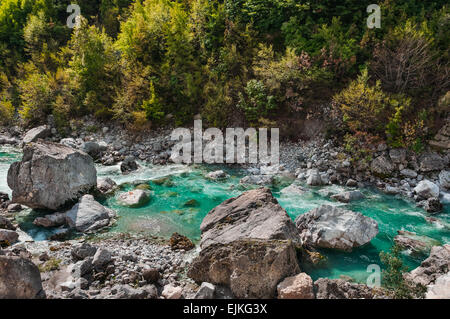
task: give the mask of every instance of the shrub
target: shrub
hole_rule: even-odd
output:
[[[4,126],[8,126],[12,124],[14,118],[15,110],[14,106],[12,105],[11,101],[0,100],[0,124]]]
[[[396,245],[391,248],[390,253],[382,252],[380,254],[380,259],[386,268],[383,272],[383,283],[385,287],[391,291],[395,299],[403,299],[424,298],[426,287],[405,280],[404,275],[408,270],[404,265],[400,255],[402,249]]]
[[[248,121],[252,124],[256,124],[259,118],[268,116],[270,111],[274,110],[276,108],[275,97],[267,94],[267,90],[262,82],[257,80],[250,80],[245,88],[245,96],[241,92],[239,95],[239,100],[238,107],[243,110],[245,114]]]

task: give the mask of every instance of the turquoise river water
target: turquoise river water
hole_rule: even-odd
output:
[[[121,191],[134,189],[133,183],[147,184],[151,189],[152,199],[145,207],[133,209],[119,206],[114,196],[104,200],[103,204],[116,210],[119,216],[118,223],[109,231],[151,234],[168,238],[174,231],[183,234],[195,241],[200,239],[200,224],[207,213],[226,199],[240,195],[244,190],[238,184],[245,171],[224,168],[232,177],[223,182],[210,181],[202,177],[209,171],[219,169],[216,167],[171,165],[162,167],[145,165],[141,163],[143,168],[132,174],[123,177],[118,166],[97,166],[98,177],[110,177],[118,184],[122,184]],[[367,267],[372,264],[382,265],[379,259],[379,252],[388,251],[393,244],[393,239],[398,230],[412,231],[422,236],[428,236],[440,244],[450,243],[450,205],[446,206],[443,213],[436,216],[438,222],[430,223],[425,220],[428,214],[413,203],[401,198],[384,194],[374,189],[362,189],[367,199],[347,205],[338,203],[330,199],[330,194],[345,190],[345,187],[333,186],[310,188],[308,192],[300,196],[279,194],[281,189],[290,183],[282,182],[272,188],[275,197],[293,219],[302,214],[323,204],[340,205],[375,219],[379,225],[379,233],[368,245],[359,248],[350,253],[327,250],[321,251],[328,259],[326,268],[308,270],[313,279],[321,277],[338,278],[342,275],[350,276],[356,281],[365,282],[368,276]],[[0,191],[11,193],[6,182],[7,171],[11,163],[20,159],[21,155],[16,149],[3,147],[0,151]],[[25,211],[20,218],[21,227],[36,240],[45,240],[51,231],[32,226],[34,218],[46,212]],[[413,257],[405,253],[404,258],[406,265],[411,269],[417,266],[427,256]],[[199,204],[195,207],[186,207],[185,203],[194,198]],[[163,177],[168,177],[161,183]]]

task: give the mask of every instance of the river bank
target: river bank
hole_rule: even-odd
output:
[[[106,207],[118,211],[119,219],[109,231],[113,233],[125,233],[148,234],[168,239],[173,232],[178,231],[198,244],[201,235],[200,225],[206,214],[222,202],[247,190],[265,186],[270,188],[277,200],[293,220],[305,213],[324,204],[344,207],[353,211],[361,212],[377,221],[380,233],[370,244],[349,253],[326,250],[323,254],[327,256],[328,266],[321,269],[308,269],[308,273],[316,281],[323,277],[334,278],[343,277],[365,283],[368,276],[366,269],[369,264],[380,264],[378,253],[389,249],[395,240],[406,242],[407,262],[411,269],[416,267],[428,256],[431,246],[449,243],[448,226],[448,206],[445,201],[448,191],[445,187],[445,172],[448,168],[448,153],[427,153],[415,158],[406,151],[385,149],[381,145],[373,154],[374,160],[366,165],[365,170],[358,166],[342,148],[320,137],[312,141],[282,142],[280,148],[280,166],[272,167],[246,166],[242,167],[180,166],[171,164],[167,161],[171,145],[169,130],[144,140],[134,137],[136,144],[132,144],[133,138],[119,130],[101,128],[94,132],[82,132],[71,138],[62,139],[50,131],[45,138],[86,151],[97,161],[96,168],[99,181],[110,177],[119,187],[110,195],[99,201]],[[160,297],[166,298],[168,293],[162,294],[165,288],[181,287],[183,293],[178,297],[192,298],[199,287],[182,273],[187,271],[190,253],[178,252],[174,254],[175,262],[168,263],[161,276],[169,278],[150,287],[142,279],[142,271],[145,267],[138,268],[139,278],[129,281],[129,268],[125,269],[120,277],[108,275],[120,279],[111,281],[105,286],[89,279],[89,293],[77,286],[71,286],[63,293],[49,294],[56,298],[101,298],[125,296]],[[440,214],[432,216],[416,204],[425,205],[428,199],[420,197],[413,189],[425,179],[437,185],[440,201],[444,204]],[[151,202],[139,208],[125,208],[117,203],[118,195],[140,188],[151,192]],[[38,240],[46,239],[45,232],[30,225],[39,216],[26,210],[19,213],[10,211],[6,214],[21,225],[26,231]],[[120,254],[114,253],[130,245],[138,252],[144,246],[154,247],[141,239],[135,239],[130,242],[109,240],[99,241],[101,246],[109,247],[115,260],[123,260]],[[73,263],[70,252],[72,248],[65,248],[65,241],[55,252],[51,252],[47,261],[41,261],[42,267],[50,260],[61,260],[63,265]],[[139,168],[122,175],[121,163],[129,156],[134,156]],[[169,246],[144,253],[144,259],[154,254],[172,257]],[[18,148],[1,148],[8,153],[9,162],[21,159],[21,154]],[[365,197],[354,200],[339,199],[335,195],[359,191]],[[378,164],[384,164],[383,171],[391,164],[392,177],[377,175]],[[413,256],[416,248],[428,238],[432,240],[419,257]],[[221,168],[225,169],[226,178],[217,180],[207,176]],[[44,287],[53,292],[45,279],[56,275],[51,270],[49,275],[44,275]],[[418,176],[403,177],[405,169],[413,171]],[[15,138],[17,147],[24,135],[22,133]],[[173,264],[183,264],[178,273]],[[66,247],[76,246],[80,242],[73,242]],[[132,264],[139,264],[143,261],[138,258]],[[388,160],[389,165],[381,161],[380,157]],[[193,206],[183,207],[190,200]],[[416,161],[417,171],[411,169]],[[139,292],[130,290],[129,286],[134,289],[140,288]],[[181,289],[174,289],[176,297]],[[114,145],[113,141],[120,141],[120,145]]]

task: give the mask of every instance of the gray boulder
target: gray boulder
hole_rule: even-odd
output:
[[[188,271],[188,276],[197,282],[207,282],[217,285],[223,285],[229,287],[234,295],[238,298],[247,299],[263,299],[274,298],[277,293],[277,284],[286,277],[294,275],[300,272],[298,264],[294,245],[290,241],[272,240],[239,240],[228,244],[217,244],[211,245],[202,250],[199,255],[192,262]]]
[[[348,203],[359,200],[364,199],[365,197],[361,192],[356,190],[357,191],[349,191],[338,194],[331,196],[331,198],[344,203]]]
[[[14,163],[9,167],[7,180],[9,187],[13,190],[12,199],[13,202],[23,204],[34,209],[42,209],[57,210],[74,201],[95,187],[97,179],[95,166],[91,157],[86,154],[63,145],[49,142],[39,141],[40,142],[27,144],[24,148],[24,154],[21,162]]]
[[[216,289],[214,285],[210,283],[205,282],[203,283],[202,283],[199,289],[196,294],[195,293],[194,299],[214,299],[215,295],[215,291]]]
[[[427,199],[432,198],[438,198],[439,196],[439,187],[435,184],[432,182],[428,180],[424,180],[419,182],[417,186],[414,188],[414,192],[419,196],[419,198]]]
[[[408,250],[414,255],[423,255],[423,254],[427,255],[430,251],[433,246],[439,246],[440,242],[431,238],[424,236],[420,236],[415,233],[406,231],[398,231],[398,235],[394,237],[394,241],[396,244],[404,249]]]
[[[19,238],[19,234],[16,231],[12,230],[4,229],[0,229],[0,243],[4,244],[11,245],[17,242]]]
[[[321,176],[320,175],[318,170],[316,169],[311,169],[307,174],[307,184],[311,186],[320,186],[324,184]]]
[[[240,180],[240,184],[246,184],[263,186],[268,185],[272,185],[274,181],[274,177],[271,175],[250,175],[245,177]]]
[[[0,256],[0,299],[40,299],[45,298],[45,293],[42,287],[42,283],[40,273],[38,267],[29,260],[24,258],[16,257]]]
[[[446,170],[444,170],[440,172],[439,177],[439,181],[440,185],[442,188],[450,190],[450,171]]]
[[[143,190],[139,189],[136,189],[131,191],[120,194],[117,198],[118,205],[134,208],[142,207],[150,201],[150,198],[149,193]]]
[[[101,204],[95,201],[93,195],[84,195],[77,204],[74,205],[73,208],[66,212],[66,220],[69,226],[75,229],[80,232],[91,232],[109,226],[112,222],[116,215],[114,211],[101,205]]]
[[[354,212],[337,207],[324,205],[298,217],[295,221],[296,225],[303,243],[312,247],[331,248],[337,249],[345,251],[350,251],[354,248],[367,244],[378,234],[378,225],[376,221],[359,213]]]
[[[127,156],[121,164],[120,167],[122,173],[124,174],[128,174],[133,171],[135,171],[138,169],[138,165],[136,162],[134,157],[132,156]]]
[[[406,149],[392,149],[389,151],[389,155],[392,161],[393,162],[398,164],[403,163],[406,161],[407,153]]]
[[[47,228],[54,227],[62,226],[62,225],[66,224],[66,214],[64,213],[56,213],[52,214],[46,215],[44,217],[40,217],[36,218],[33,222],[34,225]]]
[[[51,134],[51,130],[49,126],[45,125],[30,129],[25,135],[23,139],[23,143],[27,144],[28,143],[36,142],[38,139],[42,139],[50,136]]]
[[[281,194],[289,196],[290,195],[295,195],[300,196],[306,193],[308,191],[306,190],[300,186],[299,185],[291,184],[290,186],[283,188],[280,192]]]
[[[422,155],[419,160],[419,163],[420,171],[424,172],[439,171],[445,168],[446,163],[443,157],[436,153],[429,153]]]
[[[225,179],[229,177],[228,173],[227,175],[223,170],[219,170],[217,171],[211,172],[205,175],[205,178],[212,180],[221,180]]]
[[[373,160],[371,164],[370,168],[372,172],[373,173],[380,176],[388,176],[392,175],[393,171],[394,171],[395,167],[391,161],[387,156],[382,155]]]
[[[237,240],[244,239],[277,239],[299,241],[298,234],[294,224],[286,212],[278,203],[268,188],[261,188],[248,191],[237,197],[229,199],[224,202],[210,211],[204,219],[200,227],[202,234],[200,246],[204,248],[210,245],[219,243],[224,244]]]
[[[377,291],[363,284],[352,283],[341,279],[335,279],[321,278],[314,282],[314,284],[316,295],[316,299],[374,299],[378,296],[382,297],[383,293],[381,290]]]
[[[11,230],[16,230],[16,226],[15,228],[10,221],[6,218],[2,216],[0,216],[0,229]]]
[[[416,178],[418,176],[417,172],[413,171],[415,170],[408,169],[404,169],[400,171],[400,174],[405,177],[412,178]]]
[[[105,179],[98,179],[97,184],[97,189],[103,194],[108,194],[113,192],[117,187],[117,185],[112,179],[108,178],[103,178]]]

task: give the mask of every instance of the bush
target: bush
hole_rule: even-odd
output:
[[[409,270],[404,265],[400,255],[402,249],[396,245],[391,248],[390,253],[382,252],[380,254],[380,259],[387,269],[383,270],[383,285],[392,292],[394,299],[403,299],[424,298],[426,287],[418,284],[417,285],[404,279],[404,274]]]
[[[276,105],[274,96],[267,95],[266,89],[264,85],[261,81],[254,80],[250,80],[245,88],[245,96],[241,92],[239,95],[239,100],[238,107],[243,110],[249,123],[253,124],[257,124],[259,118],[268,116],[269,112],[275,109]]]
[[[12,125],[13,119],[14,119],[15,109],[11,102],[11,101],[0,100],[0,124],[4,126],[8,126]]]

